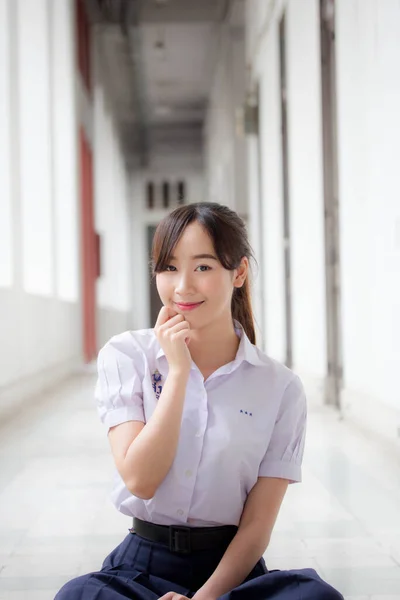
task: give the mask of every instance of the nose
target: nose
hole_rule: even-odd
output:
[[[178,275],[175,288],[176,294],[182,296],[186,296],[188,293],[193,292],[193,284],[192,279],[190,273],[185,271],[181,271]]]

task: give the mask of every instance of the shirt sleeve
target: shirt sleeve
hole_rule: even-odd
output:
[[[303,386],[299,378],[295,375],[286,388],[283,395],[280,407],[267,451],[260,465],[259,472],[259,477],[274,477],[287,479],[292,483],[301,482],[301,466],[303,457],[306,431],[307,407],[306,398]]]
[[[98,412],[101,422],[109,428],[122,423],[133,420],[145,422],[143,403],[142,383],[135,364],[140,358],[139,352],[133,347],[132,343],[126,340],[114,341],[114,337],[100,350],[97,361],[98,377],[95,390],[95,398]]]

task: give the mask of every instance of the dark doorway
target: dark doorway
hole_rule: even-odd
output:
[[[159,297],[158,292],[156,286],[155,278],[152,278],[150,264],[152,243],[156,227],[151,225],[152,226],[148,226],[147,233],[148,254],[149,274],[149,282],[150,288],[149,292],[150,304],[150,315],[151,323],[150,327],[154,327],[158,317],[159,312],[163,305]]]

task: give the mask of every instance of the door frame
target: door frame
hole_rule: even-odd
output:
[[[86,363],[90,362],[97,357],[96,312],[96,282],[99,272],[99,240],[95,233],[94,218],[93,175],[93,160],[92,151],[82,126],[79,130],[80,181],[81,232],[82,293],[82,332],[83,356]]]
[[[287,80],[286,57],[286,14],[284,11],[279,23],[279,64],[280,86],[281,126],[281,147],[282,169],[283,224],[284,260],[284,285],[285,307],[285,330],[286,350],[285,363],[288,368],[293,368],[293,334],[292,311],[291,254],[290,209],[289,182],[288,128],[287,107]]]
[[[319,0],[320,16],[321,83],[323,159],[324,203],[325,256],[326,312],[326,328],[327,370],[325,381],[325,403],[341,409],[341,391],[343,387],[342,343],[341,320],[341,283],[338,175],[337,129],[336,59],[335,36],[335,0]]]

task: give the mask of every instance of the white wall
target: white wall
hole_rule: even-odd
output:
[[[259,81],[260,93],[260,128],[259,132],[261,153],[261,185],[260,189],[263,219],[260,224],[264,243],[264,253],[260,258],[260,265],[264,273],[264,296],[265,348],[267,353],[279,360],[284,360],[286,351],[285,340],[284,265],[282,176],[280,122],[278,42],[277,30],[276,26],[271,29],[268,37],[261,48],[259,62],[261,66],[255,77]]]
[[[33,3],[28,0],[1,2],[0,22],[3,64],[1,70],[0,103],[5,109],[0,147],[6,169],[0,180],[1,220],[4,229],[0,291],[0,336],[2,341],[0,352],[0,405],[2,410],[27,394],[31,395],[65,375],[79,362],[81,353],[79,308],[77,300],[78,280],[76,218],[77,189],[76,184],[75,99],[73,19],[71,5],[67,0],[57,0],[51,4],[41,0]]]
[[[218,202],[229,206],[243,216],[247,215],[248,210],[247,191],[247,171],[246,144],[245,140],[238,137],[236,133],[236,110],[243,105],[245,97],[245,45],[244,34],[239,27],[232,27],[228,16],[227,21],[221,26],[217,58],[212,80],[206,121],[204,130],[205,144],[205,171],[206,195],[208,200]]]
[[[289,188],[291,247],[293,337],[294,368],[305,376],[319,381],[325,376],[325,324],[323,214],[321,140],[320,73],[318,48],[319,42],[318,3],[314,0],[305,2],[289,2],[286,19],[287,111],[289,139]],[[261,187],[263,206],[264,255],[259,259],[263,269],[265,286],[264,293],[265,346],[268,353],[281,361],[285,360],[286,351],[285,332],[283,208],[281,120],[279,56],[279,21],[282,15],[283,3],[276,3],[273,13],[269,3],[259,4],[253,1],[248,4],[247,55],[251,65],[253,83],[259,81],[260,95]]]
[[[289,153],[289,186],[291,250],[293,342],[294,366],[301,372],[322,380],[326,372],[326,325],[324,223],[322,144],[320,43],[319,28],[319,0],[309,0],[298,2],[292,0],[287,7],[287,80]]]
[[[108,83],[100,78],[94,91],[95,109],[77,70],[74,13],[74,5],[67,0],[18,0],[1,2],[0,14],[1,44],[0,106],[4,108],[0,149],[3,165],[8,166],[0,178],[1,208],[1,227],[0,312],[7,317],[0,320],[1,347],[0,352],[0,411],[4,412],[27,396],[31,396],[71,373],[82,361],[81,269],[80,200],[80,162],[78,142],[78,125],[82,124],[93,151],[95,184],[95,224],[102,237],[102,274],[97,291],[98,321],[98,343],[101,344],[113,334],[128,327],[131,308],[132,263],[130,250],[131,208],[128,178],[110,109],[102,91]]]
[[[17,73],[19,128],[20,188],[22,239],[23,282],[24,290],[29,293],[50,296],[54,293],[53,262],[54,257],[52,236],[53,216],[51,146],[52,142],[51,87],[50,20],[46,0],[31,2],[18,0],[18,32],[17,45],[18,67]]]
[[[246,150],[247,156],[248,191],[247,191],[249,220],[248,218],[248,233],[252,248],[257,261],[257,267],[252,265],[252,305],[255,324],[257,345],[265,351],[265,342],[264,337],[265,333],[264,288],[262,276],[264,267],[262,257],[264,253],[263,249],[264,245],[264,236],[261,225],[260,185],[259,184],[259,149],[258,138],[255,134],[248,137]]]
[[[247,141],[242,131],[239,115],[246,98],[246,60],[245,33],[242,24],[244,20],[244,6],[240,3],[232,4],[232,13],[227,15],[226,21],[220,28],[218,51],[210,92],[208,110],[204,129],[205,147],[205,199],[227,205],[236,211],[243,217],[248,227],[249,236],[258,265],[253,265],[252,278],[252,298],[258,344],[263,347],[263,327],[261,273],[263,267],[260,252],[262,246],[261,233],[258,229],[259,220],[258,207],[258,146],[256,138]],[[247,175],[251,170],[252,176]]]
[[[99,40],[95,39],[93,46],[95,57],[95,79],[92,136],[94,163],[95,228],[101,237],[101,275],[97,282],[96,290],[97,302],[97,340],[99,348],[113,335],[132,327],[131,315],[132,291],[134,284],[132,277],[133,259],[131,253],[131,220],[135,218],[132,211],[129,178],[120,144],[110,101],[106,72],[102,65],[98,44]]]
[[[10,34],[9,25],[10,19],[8,2],[0,2],[0,9],[0,129],[2,133],[0,137],[0,178],[0,258],[0,287],[10,287],[13,281],[12,228],[11,170],[12,165],[11,154],[11,129],[9,117],[11,110],[10,80],[11,76],[10,51]]]
[[[75,77],[75,43],[69,3],[64,0],[57,0],[52,3],[52,22],[51,30],[53,49],[51,54],[52,78],[51,108],[53,119],[52,153],[54,209],[53,214],[53,237],[55,249],[55,289],[57,297],[68,302],[78,303],[80,292],[80,267],[79,202],[77,193],[78,187],[78,165],[76,127],[77,115],[75,90],[73,84]]]
[[[400,367],[398,340],[400,335],[400,214],[398,168],[398,141],[400,137],[400,78],[397,71],[400,58],[400,4],[395,0],[338,0],[336,18],[339,186],[341,249],[342,321],[344,377],[343,405],[346,416],[394,440],[400,423],[400,396],[395,379]],[[307,381],[320,382],[325,375],[325,300],[322,151],[319,28],[318,4],[316,0],[265,2],[247,0],[246,7],[248,19],[246,52],[252,84],[259,81],[261,88],[261,138],[264,248],[266,347],[268,352],[281,360],[284,355],[282,205],[278,35],[278,25],[283,9],[287,9],[287,53],[290,202],[291,206],[294,367]],[[256,191],[255,172],[251,167],[249,189],[252,198]]]
[[[394,436],[400,421],[400,394],[397,389],[396,376],[400,369],[400,355],[398,341],[400,334],[399,308],[400,304],[400,185],[398,177],[398,143],[400,136],[400,78],[397,71],[400,58],[400,4],[395,0],[370,0],[363,2],[352,0],[339,0],[337,12],[337,36],[339,139],[339,194],[341,210],[341,236],[343,299],[343,345],[346,409],[361,420],[382,430],[389,428]]]

